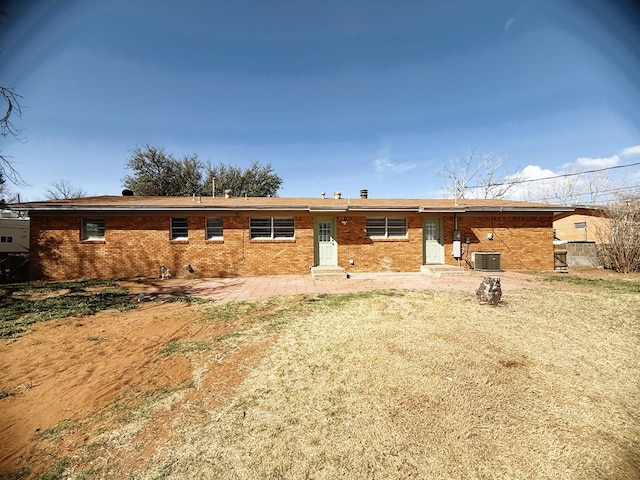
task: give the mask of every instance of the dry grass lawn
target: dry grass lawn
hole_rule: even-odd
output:
[[[80,454],[65,461],[60,478],[215,479],[492,479],[640,479],[640,292],[562,283],[545,283],[534,288],[509,292],[499,307],[479,306],[471,293],[448,291],[392,291],[292,299],[230,310],[231,306],[202,306],[204,322],[229,321],[229,314],[244,318],[242,329],[214,340],[229,352],[260,345],[261,359],[251,365],[235,364],[245,378],[226,398],[211,404],[193,393],[202,390],[201,380],[221,357],[209,348],[182,348],[165,354],[190,356],[194,367],[192,385],[148,400],[130,411],[128,420],[90,439]],[[166,441],[150,451],[139,433],[150,426],[163,432]]]

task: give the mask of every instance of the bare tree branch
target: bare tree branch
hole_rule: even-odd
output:
[[[47,198],[53,200],[79,198],[87,196],[87,192],[82,189],[77,189],[72,186],[69,181],[62,179],[61,180],[54,182],[50,185],[53,187],[47,190]]]
[[[0,118],[0,137],[5,138],[9,135],[19,139],[20,130],[15,125],[12,120],[15,117],[21,118],[22,113],[22,109],[19,101],[22,97],[12,90],[6,87],[0,86],[0,98],[3,104],[2,110],[0,112],[4,112]],[[15,184],[24,184],[24,181],[7,156],[0,154],[0,170],[6,179]]]
[[[506,198],[515,188],[520,176],[516,173],[507,176],[498,174],[504,163],[504,158],[495,158],[490,154],[483,154],[479,160],[475,154],[475,150],[471,150],[464,159],[457,158],[450,161],[439,173],[444,182],[443,189],[444,194],[458,199],[471,198]]]
[[[604,211],[604,216],[608,221],[607,228],[602,228],[597,232],[599,243],[599,255],[605,267],[613,269],[618,272],[627,273],[640,271],[640,190],[635,193],[623,196],[616,201],[609,204]]]
[[[546,203],[554,203],[566,205],[593,205],[599,203],[603,195],[607,190],[611,190],[614,184],[606,171],[596,172],[574,175],[569,171],[569,175],[548,179],[529,189],[528,194],[528,199],[539,201]]]

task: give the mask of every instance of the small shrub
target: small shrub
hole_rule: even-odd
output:
[[[195,353],[205,351],[211,349],[211,344],[207,342],[201,341],[184,342],[180,341],[171,341],[163,347],[160,351],[160,356],[166,357],[178,353],[184,354]]]
[[[6,389],[0,389],[0,399],[3,399],[8,397],[14,395],[14,392],[10,390]]]
[[[65,457],[56,460],[52,469],[52,470],[43,474],[38,477],[38,480],[61,480],[65,478],[64,473],[67,468],[69,464],[69,459]]]
[[[68,420],[64,420],[50,428],[36,433],[34,436],[34,440],[48,440],[55,441],[59,440],[65,430],[69,428],[72,423]]]

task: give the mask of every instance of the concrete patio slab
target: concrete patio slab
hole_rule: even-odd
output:
[[[191,295],[197,297],[212,299],[222,303],[238,301],[257,301],[276,296],[301,294],[306,295],[331,294],[365,291],[394,289],[421,290],[456,290],[474,293],[484,276],[497,276],[501,278],[503,292],[520,288],[533,287],[537,281],[534,275],[516,272],[470,272],[469,276],[433,278],[419,273],[353,273],[346,279],[315,280],[309,275],[282,275],[247,277],[188,279],[180,278],[164,279],[146,279],[140,281],[138,291],[150,297]]]

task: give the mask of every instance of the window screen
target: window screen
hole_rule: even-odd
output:
[[[105,219],[93,219],[83,219],[82,232],[82,240],[105,240]]]
[[[407,233],[407,225],[406,218],[396,217],[372,217],[366,219],[366,233],[367,237],[376,237],[389,238],[406,237]]]
[[[188,218],[171,218],[171,240],[188,240]]]
[[[217,239],[223,237],[223,219],[220,217],[209,217],[206,221],[206,239]]]
[[[295,234],[295,224],[293,218],[263,217],[265,218],[252,218],[250,221],[250,239],[273,239],[294,238]]]

